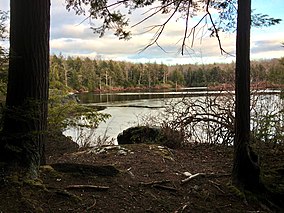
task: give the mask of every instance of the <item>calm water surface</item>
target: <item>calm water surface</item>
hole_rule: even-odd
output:
[[[161,91],[137,92],[102,93],[90,93],[80,94],[79,98],[83,104],[95,106],[102,108],[101,112],[110,114],[112,116],[107,121],[100,124],[96,130],[69,128],[63,133],[67,136],[71,136],[74,141],[83,136],[82,134],[88,135],[94,132],[94,137],[102,137],[107,136],[114,139],[115,143],[118,134],[124,130],[132,126],[143,123],[142,118],[146,116],[154,116],[159,114],[164,108],[166,102],[171,101],[177,101],[184,97],[201,98],[208,95],[220,94],[220,91],[208,91],[206,87],[200,87],[196,88],[185,88],[177,91],[173,90]],[[273,94],[280,91],[269,91]]]
[[[111,116],[106,122],[102,122],[95,131],[95,138],[96,137],[102,137],[106,135],[110,138],[113,138],[116,143],[116,138],[119,133],[128,128],[142,123],[142,118],[146,116],[154,116],[163,110],[166,102],[173,99],[180,99],[181,97],[188,96],[196,97],[211,94],[216,94],[216,91],[207,91],[207,87],[200,87],[196,88],[184,88],[177,91],[175,90],[160,91],[136,92],[101,93],[90,93],[80,94],[79,97],[81,103],[98,107],[105,108],[99,112],[101,112],[110,114]],[[82,134],[89,134],[94,131],[85,129],[83,133],[82,133],[82,129],[70,128],[63,133],[67,136],[71,136],[74,141],[77,141],[78,137],[82,137]]]

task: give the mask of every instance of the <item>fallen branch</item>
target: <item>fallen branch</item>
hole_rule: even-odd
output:
[[[192,175],[191,175],[185,179],[184,179],[181,181],[182,183],[183,184],[199,176],[204,176],[207,174],[203,173],[197,173]]]
[[[133,179],[135,176],[132,172],[131,170],[132,168],[131,167],[126,170],[127,171]]]
[[[180,213],[184,212],[184,211],[188,206],[188,204],[184,204],[184,205],[175,211],[173,212],[175,213],[179,213],[180,211]]]
[[[208,177],[224,177],[231,176],[231,174],[223,173],[197,173],[192,175],[192,174],[188,172],[184,172],[186,173],[182,173],[184,174],[188,177],[187,178],[182,180],[181,183],[183,184],[199,176]]]
[[[153,187],[160,189],[162,189],[176,192],[178,190],[176,188],[162,185],[158,184],[154,184]]]
[[[90,206],[85,209],[88,211],[89,211],[93,209],[96,205],[97,202],[96,199],[94,199],[94,203]]]
[[[178,189],[174,187],[162,185],[170,182],[172,181],[168,180],[162,180],[160,181],[154,181],[146,183],[141,182],[140,184],[146,186],[150,186],[155,188],[167,190],[176,192]]]
[[[220,184],[210,180],[208,181],[218,190],[224,194],[226,193],[220,188],[221,185]]]
[[[139,184],[143,185],[147,185],[145,186],[150,185],[161,184],[168,183],[171,181],[169,180],[162,180],[160,181],[154,181],[146,183],[142,182]]]
[[[87,185],[68,185],[68,186],[64,188],[66,189],[89,189],[101,191],[105,191],[109,189],[109,187],[105,186],[88,185]]]

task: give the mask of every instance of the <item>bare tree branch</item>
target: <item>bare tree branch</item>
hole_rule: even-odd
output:
[[[155,44],[156,44],[157,41],[160,37],[163,32],[165,27],[167,24],[172,18],[178,10],[180,5],[182,1],[179,1],[178,4],[175,9],[169,17],[164,23],[160,25],[156,25],[152,26],[152,30],[153,29],[158,27],[160,29],[158,29],[148,45],[141,50],[140,52],[141,52],[147,49]]]
[[[181,54],[183,55],[184,53],[185,45],[185,41],[187,36],[188,28],[189,22],[188,24],[189,20],[189,17],[190,9],[192,2],[191,0],[188,4],[186,18],[186,24],[184,34],[182,45],[182,50]]]
[[[206,10],[211,22],[214,29],[214,32],[217,39],[218,40],[219,48],[221,52],[222,55],[224,53],[229,55],[232,56],[234,55],[232,55],[223,49],[219,35],[218,31],[212,17],[211,13],[209,11],[209,4],[210,0],[208,0],[208,1],[207,5]]]
[[[159,7],[154,7],[156,8],[160,8],[154,12],[143,19],[135,24],[131,26],[132,28],[137,26],[149,19],[163,10],[175,2],[173,1],[171,2],[166,5]],[[155,8],[151,8],[151,9],[145,12],[144,14],[145,14],[149,11],[154,9]]]

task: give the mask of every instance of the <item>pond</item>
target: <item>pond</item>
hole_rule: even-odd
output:
[[[165,109],[165,103],[169,101],[176,101],[181,100],[182,97],[189,97],[193,99],[199,99],[223,93],[220,91],[211,91],[204,87],[198,87],[194,88],[184,88],[177,90],[172,90],[140,92],[93,93],[85,93],[78,96],[82,104],[90,105],[102,108],[101,112],[110,114],[111,116],[107,121],[99,124],[98,128],[94,130],[70,128],[63,132],[67,136],[71,136],[73,140],[78,142],[80,140],[84,137],[89,139],[91,137],[97,138],[97,137],[113,139],[113,142],[116,143],[116,138],[119,133],[128,128],[139,124],[143,124],[143,118],[151,116],[156,116]],[[264,94],[271,96],[279,93],[279,90],[266,90]]]

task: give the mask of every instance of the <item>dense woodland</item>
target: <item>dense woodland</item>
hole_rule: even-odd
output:
[[[196,64],[176,65],[169,66],[164,64],[150,63],[134,63],[122,61],[107,60],[73,57],[65,57],[61,55],[52,55],[50,59],[50,89],[58,89],[66,92],[69,91],[93,91],[116,90],[132,89],[165,88],[180,86],[190,87],[209,86],[217,86],[223,84],[227,84],[234,85],[234,76],[235,63],[225,64],[206,64],[200,65]],[[266,86],[279,86],[284,84],[284,58],[278,59],[251,61],[251,83],[265,83]],[[2,60],[0,68],[0,93],[5,94],[5,90],[7,79],[7,61]]]
[[[61,55],[51,55],[50,78],[50,87],[62,90],[91,91],[139,88],[161,88],[179,86],[193,87],[200,86],[214,86],[222,84],[234,84],[234,75],[235,63],[225,64],[206,64],[202,65],[194,64],[168,66],[164,64],[150,63],[140,64],[119,61],[72,57],[65,58]],[[284,84],[284,58],[268,60],[256,61],[251,62],[251,83],[265,82],[272,84]]]

